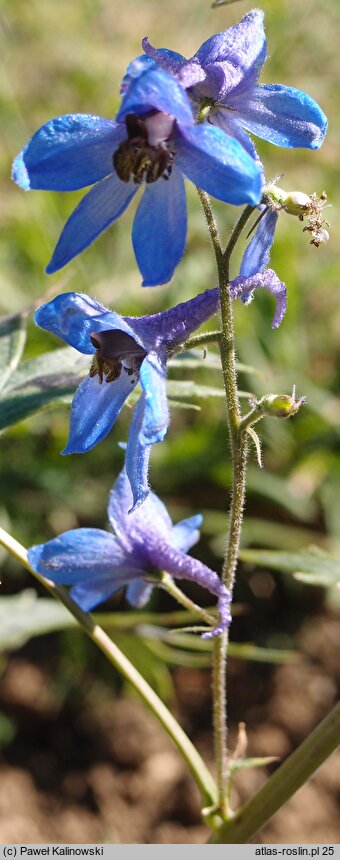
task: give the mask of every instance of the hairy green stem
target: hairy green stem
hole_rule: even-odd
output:
[[[200,334],[189,339],[181,346],[181,351],[188,350],[196,347],[201,345],[203,346],[209,343],[218,342],[222,333],[219,329],[214,331]]]
[[[207,224],[214,252],[219,277],[219,281],[223,271],[223,255],[219,233],[212,209],[209,197],[207,193],[198,188],[197,189],[198,195],[203,209]]]
[[[246,206],[231,235],[223,254],[221,244],[209,197],[202,191],[198,191],[206,219],[215,256],[219,282],[222,330],[219,341],[223,378],[226,396],[227,413],[232,463],[232,492],[226,552],[222,569],[222,579],[232,594],[238,556],[245,494],[247,453],[247,435],[240,432],[241,416],[238,393],[232,300],[229,287],[230,275],[229,267],[231,255],[245,225],[253,211],[254,207]],[[215,749],[219,800],[219,812],[225,820],[230,814],[227,787],[229,774],[227,754],[227,720],[226,661],[228,641],[228,634],[224,633],[214,645],[213,676]]]
[[[72,599],[66,589],[56,585],[33,570],[30,566],[25,548],[4,530],[0,527],[0,542],[48,591],[64,605],[78,622],[82,629],[102,652],[111,664],[128,680],[151,710],[173,741],[187,764],[200,790],[205,805],[215,805],[217,798],[216,786],[211,775],[196,749],[170,712],[161,700],[135,668],[99,625],[95,623],[90,614],[85,613]]]
[[[210,843],[229,844],[240,844],[247,843],[315,772],[340,744],[340,702],[332,710],[312,732],[308,737],[275,772],[262,787],[244,806],[240,808],[231,819],[222,825],[218,832],[213,834],[210,838]]]
[[[228,242],[225,250],[223,254],[225,265],[225,273],[229,281],[229,264],[232,253],[236,245],[242,231],[250,217],[254,211],[255,207],[248,205],[243,211],[233,230]]]

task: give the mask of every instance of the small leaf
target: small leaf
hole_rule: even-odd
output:
[[[247,769],[252,768],[263,767],[268,765],[279,760],[279,757],[275,756],[271,756],[267,757],[258,757],[243,759],[236,759],[230,761],[230,769],[231,775],[241,769]]]
[[[2,391],[11,376],[15,370],[20,360],[25,345],[26,337],[26,320],[27,314],[23,313],[4,317],[0,321],[0,391]]]
[[[255,430],[251,427],[249,426],[247,429],[248,434],[250,435],[254,444],[256,452],[258,464],[260,469],[264,468],[263,467],[263,463],[261,446],[261,442],[258,435]]]
[[[212,397],[221,398],[225,399],[225,392],[223,387],[219,388],[197,383],[192,380],[167,380],[167,392],[169,397],[180,398],[186,398],[194,397],[200,399],[204,399]],[[252,396],[250,392],[239,391],[238,394],[240,398],[248,398]]]
[[[208,348],[201,347],[196,349],[186,351],[179,354],[168,360],[168,369],[175,369],[211,369],[216,370],[221,373],[221,361],[219,353],[212,351]],[[249,365],[240,362],[236,362],[236,367],[238,372],[243,372],[249,374],[255,374],[259,376],[263,376],[263,374],[255,368]]]
[[[205,640],[198,636],[175,631],[150,624],[139,624],[135,632],[149,640],[165,643],[173,649],[188,650],[193,652],[210,653],[213,648],[213,644],[212,640]],[[299,654],[291,650],[259,647],[251,643],[242,643],[230,642],[228,648],[229,656],[239,659],[265,663],[283,664],[295,662],[300,659]]]
[[[340,582],[340,558],[333,557],[327,553],[316,548],[310,547],[296,552],[282,551],[244,549],[240,551],[239,558],[243,561],[278,570],[284,573],[289,573],[294,575],[296,579],[312,585],[328,587]]]

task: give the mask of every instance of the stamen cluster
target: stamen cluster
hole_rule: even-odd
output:
[[[168,141],[164,141],[152,146],[149,141],[147,123],[141,118],[134,114],[129,114],[125,120],[128,135],[128,139],[122,142],[113,155],[113,164],[119,179],[125,182],[132,180],[139,185],[143,180],[147,183],[155,182],[161,177],[167,181],[170,177],[175,154],[175,147]]]

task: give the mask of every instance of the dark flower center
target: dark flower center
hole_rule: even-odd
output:
[[[155,182],[161,177],[167,181],[170,177],[175,154],[175,149],[171,139],[174,122],[172,117],[163,113],[157,112],[143,118],[133,114],[127,115],[125,119],[128,139],[122,142],[113,155],[113,164],[118,176],[122,181],[127,182],[131,179],[138,184],[144,180],[148,183]]]
[[[112,382],[116,380],[120,377],[122,370],[129,376],[131,376],[131,384],[137,383],[139,376],[139,372],[142,362],[147,354],[143,348],[135,341],[133,337],[119,330],[110,330],[106,331],[91,333],[90,338],[91,342],[96,349],[90,369],[90,377],[98,376],[100,385],[105,377],[106,382]]]

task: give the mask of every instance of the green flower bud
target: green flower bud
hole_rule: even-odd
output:
[[[288,214],[298,217],[300,221],[307,219],[307,223],[302,231],[311,233],[311,244],[318,248],[322,244],[327,242],[329,238],[329,234],[323,225],[329,226],[328,222],[322,219],[323,209],[328,206],[326,193],[324,192],[318,197],[316,193],[308,195],[300,191],[291,191],[287,192],[274,183],[266,187],[263,196],[263,201],[269,208],[277,211],[283,210]]]
[[[275,185],[271,185],[266,189],[266,193],[271,200],[277,205],[285,209],[286,212],[294,216],[304,216],[309,213],[312,207],[312,200],[310,196],[302,192],[298,191],[287,192]]]
[[[278,418],[288,418],[297,413],[301,405],[305,402],[304,396],[296,400],[295,395],[295,390],[293,389],[292,395],[276,394],[271,394],[263,397],[257,404],[257,408],[263,415]]]

